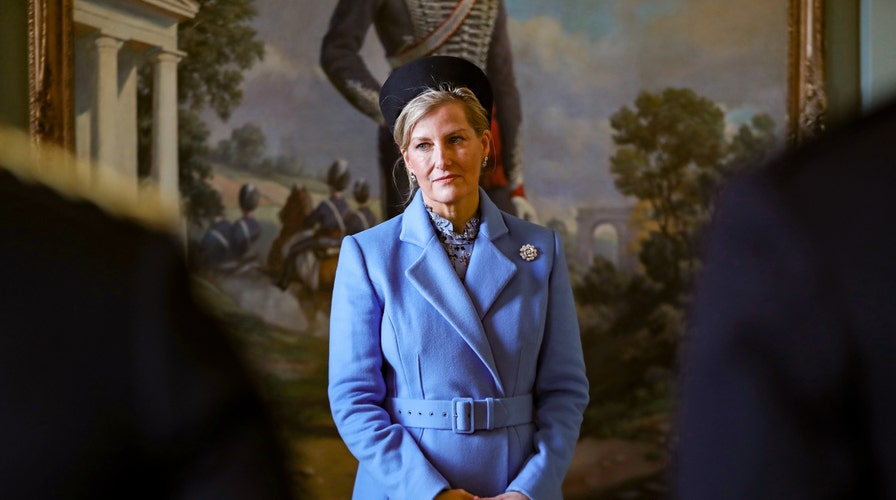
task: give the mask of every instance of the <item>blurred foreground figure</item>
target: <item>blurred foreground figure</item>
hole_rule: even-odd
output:
[[[697,291],[691,333],[682,368],[684,379],[677,486],[679,499],[896,499],[896,249],[896,227],[892,220],[896,182],[896,109],[892,106],[787,155],[758,174],[735,181],[723,195],[708,238],[706,265]]]
[[[289,498],[290,487],[280,452],[264,408],[223,333],[193,302],[179,244],[168,234],[108,215],[94,204],[58,194],[45,186],[21,180],[5,169],[4,152],[0,154],[0,375],[0,496],[5,499],[43,499],[154,498],[206,499]],[[0,129],[0,148],[11,146]]]

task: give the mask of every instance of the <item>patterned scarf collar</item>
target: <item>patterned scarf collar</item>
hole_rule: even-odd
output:
[[[426,208],[438,236],[459,279],[464,282],[467,269],[469,265],[475,241],[478,234],[480,223],[479,212],[465,224],[462,233],[454,232],[452,223],[434,212],[428,205]]]
[[[474,242],[478,234],[480,224],[479,211],[465,224],[461,233],[458,233],[453,230],[453,225],[451,221],[435,213],[431,207],[426,206],[427,212],[443,243],[454,245],[459,245],[470,244]]]

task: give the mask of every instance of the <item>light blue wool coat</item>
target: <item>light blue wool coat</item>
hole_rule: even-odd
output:
[[[589,394],[579,331],[561,240],[554,231],[502,213],[480,189],[481,223],[464,284],[457,276],[431,224],[419,191],[403,214],[343,241],[336,277],[331,314],[329,394],[334,420],[345,443],[359,461],[353,499],[431,499],[443,488],[463,488],[478,496],[492,496],[515,489],[535,500],[562,499],[561,484],[572,457]],[[533,423],[460,434],[450,430],[408,427],[395,424],[383,405],[387,397],[451,401],[455,397],[498,398],[533,394],[535,413]],[[519,255],[524,244],[535,245],[539,255],[529,262]]]

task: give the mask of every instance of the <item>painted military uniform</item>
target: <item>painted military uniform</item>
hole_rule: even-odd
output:
[[[342,196],[334,195],[320,203],[307,217],[303,225],[304,229],[315,229],[315,248],[325,249],[331,247],[338,251],[342,238],[346,233],[346,224],[345,219],[350,210],[346,201]]]
[[[498,131],[495,138],[500,154],[493,171],[487,170],[482,179],[482,185],[499,207],[511,213],[516,213],[509,197],[523,195],[523,175],[519,147],[521,114],[519,93],[515,83],[505,7],[501,0],[340,0],[335,9],[321,49],[321,65],[333,84],[352,105],[381,125],[383,121],[379,108],[380,83],[371,73],[359,53],[369,28],[373,26],[393,69],[414,59],[428,55],[452,55],[470,60],[485,71],[493,88],[495,103],[495,119]],[[393,189],[392,170],[400,155],[388,130],[380,126],[379,159],[385,179],[385,212],[387,219],[402,211],[404,195],[409,188],[403,175],[394,176],[403,186]]]
[[[346,234],[348,235],[355,234],[361,231],[368,229],[376,224],[377,220],[370,208],[366,206],[362,206],[351,212],[346,218]]]
[[[234,222],[230,229],[230,236],[233,254],[235,258],[240,258],[248,254],[252,244],[260,237],[261,231],[260,223],[251,215],[246,215]]]
[[[201,264],[205,267],[211,269],[215,268],[230,258],[231,254],[231,244],[230,239],[231,223],[222,217],[215,220],[204,234],[200,242],[200,256]]]

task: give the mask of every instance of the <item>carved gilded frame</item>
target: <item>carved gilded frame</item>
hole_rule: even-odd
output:
[[[51,143],[61,146],[70,151],[74,150],[74,87],[73,10],[73,0],[28,0],[28,65],[29,97],[29,132],[34,143]]]
[[[74,56],[73,51],[73,0],[28,0],[29,70],[29,100],[30,132],[34,142],[50,142],[72,150],[74,146],[73,107],[74,84],[73,75]],[[787,138],[792,143],[797,143],[823,130],[826,107],[824,52],[824,0],[790,0],[789,21]]]
[[[788,119],[787,137],[790,144],[796,144],[816,135],[824,130],[827,101],[825,85],[824,0],[790,0],[789,25],[789,50],[788,56],[789,70],[787,115]]]

